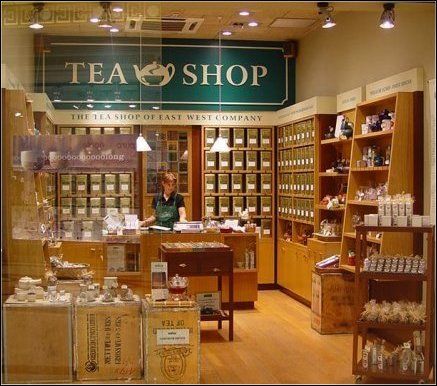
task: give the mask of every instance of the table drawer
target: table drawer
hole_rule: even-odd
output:
[[[221,261],[214,259],[210,259],[206,258],[201,261],[200,265],[200,269],[202,273],[207,274],[214,274],[229,273],[232,268],[231,264],[230,264],[226,261],[221,260]]]
[[[180,275],[180,276],[192,274],[199,274],[199,265],[198,260],[184,257],[172,257],[168,259],[168,272],[172,275],[176,273]]]

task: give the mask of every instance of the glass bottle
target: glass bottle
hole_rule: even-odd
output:
[[[405,372],[409,370],[412,360],[412,353],[410,341],[406,343],[404,343],[402,351],[400,357],[400,370],[401,372]]]

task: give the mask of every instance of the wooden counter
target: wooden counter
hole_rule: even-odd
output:
[[[95,281],[103,285],[103,276],[119,276],[119,285],[126,284],[132,288],[134,292],[142,297],[151,292],[151,281],[150,262],[159,260],[159,249],[162,242],[183,242],[216,241],[229,245],[234,252],[234,301],[237,308],[253,308],[257,297],[257,290],[259,258],[259,238],[257,233],[231,233],[227,234],[217,233],[176,233],[166,232],[164,233],[151,233],[129,236],[106,236],[102,240],[84,241],[75,240],[67,241],[62,241],[61,251],[64,259],[70,262],[78,262],[89,263],[91,268],[95,273]],[[138,259],[137,263],[130,266],[135,267],[137,271],[108,271],[108,248],[118,245],[123,246],[125,251],[125,256]],[[191,294],[216,290],[216,280],[211,277],[192,277],[190,281],[188,290]],[[238,268],[238,263],[242,263],[244,267],[246,249],[255,251],[255,268],[251,269]],[[228,277],[223,277],[223,283],[222,302],[226,303],[228,299]]]

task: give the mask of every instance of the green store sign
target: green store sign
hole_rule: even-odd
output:
[[[187,40],[154,40],[122,38],[115,39],[68,37],[48,37],[42,59],[38,55],[37,60],[36,88],[38,92],[46,92],[57,109],[77,109],[112,110],[145,109],[224,110],[277,110],[294,103],[294,80],[295,66],[294,59],[284,58],[282,45],[275,42],[223,42],[219,45],[217,41]]]

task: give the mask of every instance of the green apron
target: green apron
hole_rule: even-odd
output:
[[[156,208],[156,221],[157,225],[173,229],[174,223],[179,221],[179,214],[178,209],[176,206],[176,193],[175,193],[173,206],[162,205],[161,199],[162,201],[163,196],[159,197]]]

